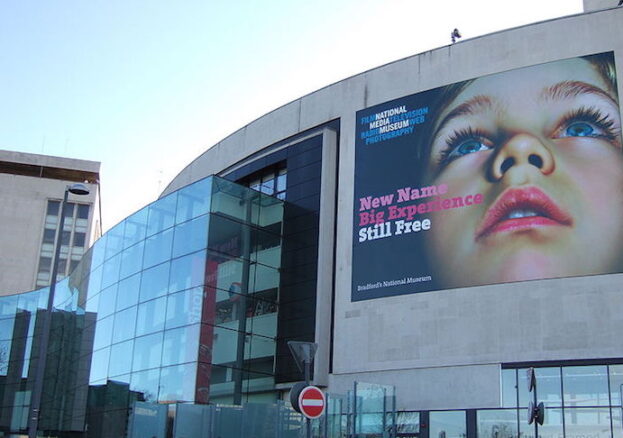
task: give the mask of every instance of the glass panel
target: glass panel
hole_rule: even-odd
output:
[[[623,365],[610,365],[609,368],[610,383],[611,401],[611,405],[616,406],[621,406],[621,394],[623,383]]]
[[[561,387],[561,382],[560,367],[552,367],[550,368],[536,368],[535,373],[537,381],[537,397],[539,402],[543,402],[546,407],[558,407],[562,406]]]
[[[93,245],[90,251],[91,253],[92,268],[96,268],[103,263],[104,259],[106,243],[107,243],[107,234],[105,234],[96,241]]]
[[[160,393],[158,399],[159,402],[190,401],[194,401],[194,394],[196,375],[196,363],[189,364],[181,365],[162,368],[160,382]]]
[[[60,208],[60,201],[54,200],[48,200],[47,209],[47,215],[57,216]]]
[[[398,434],[419,434],[420,430],[420,417],[419,412],[406,412],[402,411],[397,413],[397,417],[396,421],[397,431]]]
[[[92,273],[88,277],[88,298],[92,298],[99,294],[101,289],[101,285],[102,273],[103,269],[101,266],[90,272]]]
[[[144,401],[151,402],[157,402],[160,372],[160,369],[152,369],[145,371],[132,373],[130,389],[141,394],[142,394]]]
[[[116,310],[122,310],[133,305],[137,304],[138,300],[139,293],[140,287],[140,273],[119,282],[117,294],[116,306]]]
[[[0,340],[8,340],[12,339],[13,335],[13,330],[15,319],[13,318],[8,318],[6,319],[0,319]],[[8,360],[8,351],[10,350],[4,351],[0,350],[0,359],[2,359],[2,354],[6,354]]]
[[[555,438],[564,437],[563,432],[562,409],[547,408],[545,413],[544,424],[538,428],[539,432],[539,438]],[[534,438],[534,422],[532,425],[528,425],[527,420],[527,409],[522,409],[519,411],[520,429],[520,436],[523,438]],[[566,438],[572,438],[568,434]]]
[[[82,219],[88,219],[89,213],[90,205],[86,204],[78,204],[77,218]]]
[[[157,331],[164,330],[164,325],[166,310],[166,297],[162,297],[139,305],[138,310],[136,330],[136,335],[139,336]]]
[[[171,258],[171,251],[173,235],[173,229],[168,229],[168,230],[148,238],[145,242],[145,249],[143,259],[143,267],[146,268],[153,266]]]
[[[112,377],[129,373],[132,365],[133,347],[134,340],[130,340],[125,342],[113,345],[111,348],[109,366],[109,376]]]
[[[483,410],[477,411],[477,428],[478,438],[516,438],[518,434],[517,410]]]
[[[149,206],[147,232],[147,236],[150,236],[171,227],[174,223],[177,200],[177,192],[160,199]]]
[[[126,219],[126,224],[124,232],[124,248],[127,248],[145,239],[147,227],[148,207],[146,207]]]
[[[111,343],[111,337],[113,330],[113,321],[115,317],[112,316],[99,320],[96,325],[94,342],[93,347],[94,350],[98,350],[104,347],[108,347]]]
[[[164,342],[162,360],[162,365],[165,366],[197,361],[199,346],[199,325],[194,325],[166,331],[164,335]]]
[[[502,407],[517,407],[517,392],[516,369],[502,369]]]
[[[611,438],[610,413],[610,408],[565,408],[564,414],[565,426],[565,435],[568,437],[584,437],[589,436],[592,438]]]
[[[210,206],[210,200],[212,180],[211,178],[207,178],[179,190],[176,223],[180,223],[199,216],[208,213]]]
[[[83,247],[85,246],[86,238],[86,234],[81,232],[75,232],[74,235],[73,246]]]
[[[621,407],[612,407],[611,410],[612,423],[613,433],[613,438],[623,438],[623,425],[621,420],[622,412]]]
[[[466,438],[466,422],[465,411],[457,411],[435,412],[431,411],[429,416],[430,438]]]
[[[167,262],[147,270],[143,271],[141,280],[140,293],[140,301],[143,302],[166,294],[168,286],[170,262]]]
[[[110,315],[114,312],[117,292],[117,284],[104,290],[101,293],[99,298],[98,319],[104,318]]]
[[[199,287],[174,294],[168,296],[166,316],[166,328],[172,328],[200,322],[202,312],[203,300],[203,288]]]
[[[125,222],[121,222],[116,225],[106,233],[107,237],[107,242],[106,246],[105,259],[108,259],[122,250],[123,246],[123,241]]]
[[[55,230],[51,229],[44,229],[43,239],[43,243],[47,243],[52,244],[55,242],[56,233]]]
[[[173,249],[173,257],[176,257],[206,248],[207,244],[208,224],[209,215],[205,215],[179,225],[175,229],[175,235]]]
[[[121,258],[120,253],[104,262],[102,276],[102,288],[106,287],[114,283],[116,283],[119,279],[119,274]]]
[[[564,401],[564,406],[609,406],[609,397],[607,371],[607,366],[580,366],[578,367],[563,367]]]
[[[89,381],[92,385],[92,383],[106,379],[108,375],[107,371],[109,363],[110,348],[106,348],[101,350],[94,352],[92,356]]]
[[[181,258],[176,259],[172,261],[169,288],[170,292],[187,289],[202,285],[204,282],[205,277],[206,255],[204,250]]]
[[[115,320],[114,325],[113,341],[114,343],[123,341],[132,338],[135,332],[136,319],[137,315],[137,307],[134,306],[119,312],[114,315]]]
[[[15,316],[18,300],[18,296],[6,296],[4,297],[0,297],[0,318],[11,317]]]
[[[163,333],[159,332],[151,335],[140,337],[135,339],[134,352],[134,356],[132,368],[133,371],[140,371],[152,368],[156,368],[160,367],[161,361],[163,342]]]
[[[121,255],[121,259],[120,278],[124,278],[140,271],[143,261],[143,254],[144,242],[141,242],[124,250]]]

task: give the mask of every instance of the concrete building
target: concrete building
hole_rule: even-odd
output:
[[[49,285],[53,243],[58,221],[58,208],[66,186],[76,182],[87,183],[91,190],[91,195],[72,200],[71,211],[65,224],[65,240],[59,277],[64,277],[77,265],[85,251],[101,233],[99,218],[99,175],[100,163],[81,160],[0,150],[0,203],[3,207],[0,211],[0,248],[2,252],[0,259],[0,296],[26,291]]]
[[[156,411],[165,404],[267,402],[286,398],[291,385],[302,378],[288,352],[287,340],[312,341],[318,344],[312,382],[331,393],[344,394],[358,381],[395,385],[401,436],[490,438],[532,436],[534,429],[525,419],[529,399],[525,370],[535,368],[538,400],[546,404],[546,419],[538,434],[549,437],[619,437],[622,433],[623,348],[620,341],[623,267],[623,163],[620,98],[623,8],[587,1],[587,12],[469,39],[381,66],[308,94],[252,122],[207,150],[175,177],[158,200],[121,222],[95,243],[69,278],[59,284],[58,308],[91,315],[82,332],[78,364],[90,364],[89,377],[75,384],[96,394],[124,394],[128,402],[149,403]],[[0,299],[0,323],[9,329],[19,312],[36,310],[45,290]],[[5,385],[5,400],[14,400],[0,431],[23,431],[27,389]],[[70,421],[74,435],[110,436],[94,426],[123,408],[108,409],[95,402],[80,413],[91,428]],[[3,342],[16,368],[27,360],[23,345],[9,336]]]

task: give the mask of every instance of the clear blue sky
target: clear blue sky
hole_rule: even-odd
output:
[[[362,71],[407,56],[448,44],[450,31],[457,26],[466,39],[509,27],[581,12],[582,0],[474,0],[470,1],[450,0],[317,0],[313,1],[283,0],[180,0],[5,0],[0,3],[0,149],[54,155],[101,161],[103,223],[105,230],[154,199],[181,169],[216,142],[263,114],[312,91]]]

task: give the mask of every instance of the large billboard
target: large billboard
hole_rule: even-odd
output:
[[[620,115],[613,53],[609,52],[541,64],[485,76],[396,99],[357,112],[352,276],[352,301],[401,294],[536,279],[623,272],[623,163]]]

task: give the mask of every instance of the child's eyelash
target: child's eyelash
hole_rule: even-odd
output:
[[[560,124],[561,128],[562,127],[576,121],[579,121],[591,123],[604,132],[602,136],[610,140],[614,140],[621,134],[620,129],[614,129],[615,122],[609,114],[605,114],[600,110],[596,108],[585,107],[581,107],[574,110],[564,116]]]
[[[485,132],[479,129],[475,129],[471,127],[456,130],[447,137],[444,148],[440,152],[438,161],[438,165],[443,166],[454,160],[457,157],[450,157],[451,152],[455,150],[460,144],[467,140],[474,139],[480,140],[489,138],[489,135]]]

